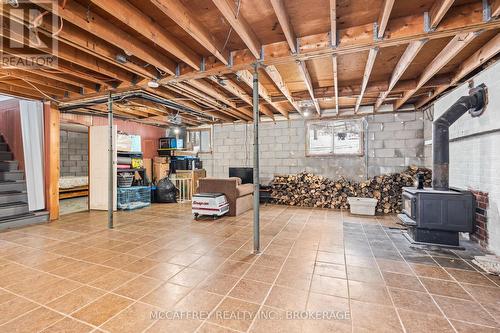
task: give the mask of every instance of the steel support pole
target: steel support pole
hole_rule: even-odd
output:
[[[254,193],[254,231],[254,253],[260,253],[260,190],[259,167],[259,90],[258,65],[254,64],[253,81],[253,116],[254,142],[253,171]]]
[[[108,189],[108,228],[112,230],[114,226],[113,223],[114,196],[114,176],[115,178],[114,169],[114,158],[113,135],[113,105],[112,94],[110,91],[108,101],[108,114],[109,136],[109,166]]]

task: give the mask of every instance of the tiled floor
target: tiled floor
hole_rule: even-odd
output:
[[[414,249],[396,227],[394,217],[361,218],[337,211],[304,209],[276,206],[262,207],[262,255],[252,255],[252,214],[218,220],[192,221],[189,205],[155,205],[150,208],[116,215],[116,229],[106,230],[106,214],[98,212],[71,214],[54,223],[0,233],[0,332],[235,332],[500,332],[500,279],[480,273],[469,261],[478,251],[471,247],[464,251]]]

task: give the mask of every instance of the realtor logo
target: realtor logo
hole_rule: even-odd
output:
[[[35,68],[56,69],[58,65],[58,40],[57,36],[63,28],[63,23],[58,14],[58,1],[44,0],[1,0],[0,17],[1,28],[0,49],[0,68],[12,68],[31,69]]]

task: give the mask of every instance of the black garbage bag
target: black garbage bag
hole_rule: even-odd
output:
[[[177,203],[176,197],[178,192],[178,190],[169,178],[164,178],[159,181],[157,185],[156,201],[162,203]]]

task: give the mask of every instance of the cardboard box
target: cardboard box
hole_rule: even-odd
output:
[[[150,182],[151,181],[153,180],[153,163],[152,159],[146,158],[144,158],[143,161],[146,175]]]
[[[169,164],[163,163],[156,163],[156,161],[153,165],[153,179],[157,180],[157,181],[167,177],[169,172]]]
[[[154,163],[165,164],[169,163],[169,159],[170,158],[166,157],[155,156],[154,159]]]

